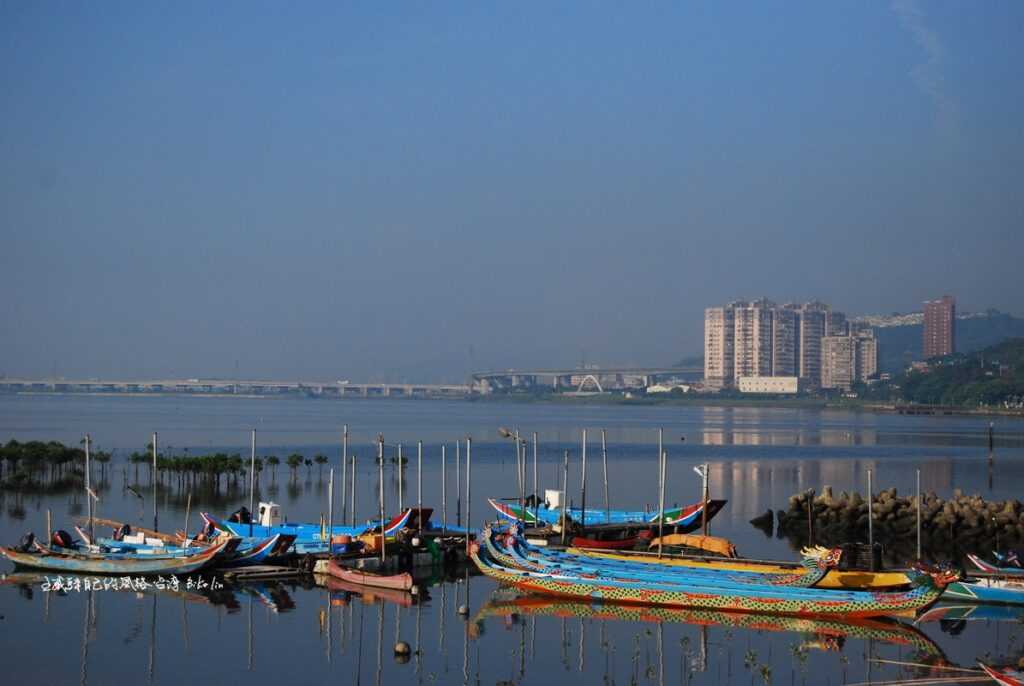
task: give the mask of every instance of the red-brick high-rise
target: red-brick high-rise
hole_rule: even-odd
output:
[[[947,355],[955,352],[955,299],[948,295],[936,300],[924,302],[923,353],[925,359]]]

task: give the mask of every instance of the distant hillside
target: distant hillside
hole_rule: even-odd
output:
[[[956,320],[956,340],[958,352],[970,353],[990,347],[1012,338],[1024,337],[1024,320],[1002,312],[991,310],[982,314],[975,314]],[[882,372],[897,373],[901,372],[913,361],[923,359],[922,345],[923,333],[923,326],[919,324],[876,328],[875,333],[879,343],[879,367]]]
[[[975,407],[979,405],[996,406],[1008,401],[1016,403],[1024,393],[1024,338],[1014,338],[969,354],[960,353],[943,358],[941,363],[925,371],[912,371],[896,379],[903,400],[919,403],[949,405],[962,405]]]

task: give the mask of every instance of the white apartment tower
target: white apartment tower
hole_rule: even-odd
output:
[[[834,311],[826,304],[815,301],[801,305],[787,304],[780,306],[763,298],[751,302],[737,301],[724,306],[706,308],[705,313],[705,384],[713,390],[738,387],[740,378],[759,377],[799,377],[801,386],[810,389],[823,387],[824,337],[847,338],[851,329],[843,313]],[[877,342],[869,335],[870,342],[854,343],[849,371],[836,361],[829,370],[828,387],[836,383],[847,386],[856,378],[866,378],[877,371]],[[842,343],[833,343],[828,353],[832,361],[846,359]],[[859,354],[863,359],[854,359]]]

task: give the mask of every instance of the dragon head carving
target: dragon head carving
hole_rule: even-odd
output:
[[[814,566],[820,569],[834,569],[838,566],[842,556],[842,549],[837,547],[831,549],[820,546],[806,547],[802,549],[801,553],[804,559],[804,566]]]

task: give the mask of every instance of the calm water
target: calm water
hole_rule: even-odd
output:
[[[486,578],[433,579],[421,604],[327,590],[310,582],[240,586],[211,593],[118,591],[43,593],[37,579],[12,577],[0,589],[0,630],[13,683],[176,683],[243,676],[255,683],[551,683],[661,683],[840,684],[926,674],[872,659],[974,665],[976,658],[1016,660],[1024,650],[1020,611],[978,609],[961,621],[953,610],[944,621],[828,623],[710,613],[664,612],[511,599]],[[455,402],[144,397],[0,396],[0,439],[77,441],[88,431],[98,448],[116,451],[102,486],[98,515],[151,525],[152,504],[146,467],[138,473],[143,502],[123,489],[137,478],[123,458],[159,431],[161,447],[177,454],[223,449],[248,454],[249,429],[256,428],[260,455],[324,452],[337,468],[342,424],[350,424],[351,451],[358,455],[356,518],[364,521],[376,508],[377,473],[372,442],[380,431],[388,444],[405,444],[404,500],[416,500],[416,440],[424,441],[423,502],[441,510],[440,444],[448,445],[448,517],[455,521],[455,440],[470,434],[474,439],[471,515],[477,525],[488,515],[486,497],[515,494],[514,448],[496,435],[499,425],[539,433],[539,488],[554,487],[560,477],[562,450],[572,449],[569,492],[579,502],[581,428],[588,427],[588,503],[603,505],[599,431],[607,428],[611,506],[636,508],[655,503],[657,427],[663,427],[670,456],[667,499],[681,504],[699,500],[700,484],[691,467],[710,462],[712,496],[730,500],[712,524],[712,533],[730,537],[744,555],[792,559],[787,541],[765,537],[747,522],[768,508],[783,508],[789,495],[802,489],[866,490],[866,469],[874,469],[876,485],[910,492],[919,467],[924,488],[948,497],[956,487],[993,498],[1019,497],[1024,453],[1024,422],[997,421],[996,461],[991,476],[987,468],[987,419],[890,416],[788,409],[561,406]],[[0,540],[11,543],[27,530],[44,531],[47,508],[64,528],[85,508],[80,493],[43,497],[1,494]],[[315,520],[326,508],[327,471],[301,468],[293,480],[283,464],[276,476],[264,472],[259,495],[279,502],[288,518]],[[247,486],[241,482],[218,496],[194,493],[193,507],[228,512],[248,502]],[[183,526],[185,494],[168,487],[158,492],[161,529]],[[390,511],[397,505],[398,473],[392,466],[386,475]],[[420,649],[404,664],[392,653],[397,639]],[[455,612],[460,604],[470,605],[469,621]]]

